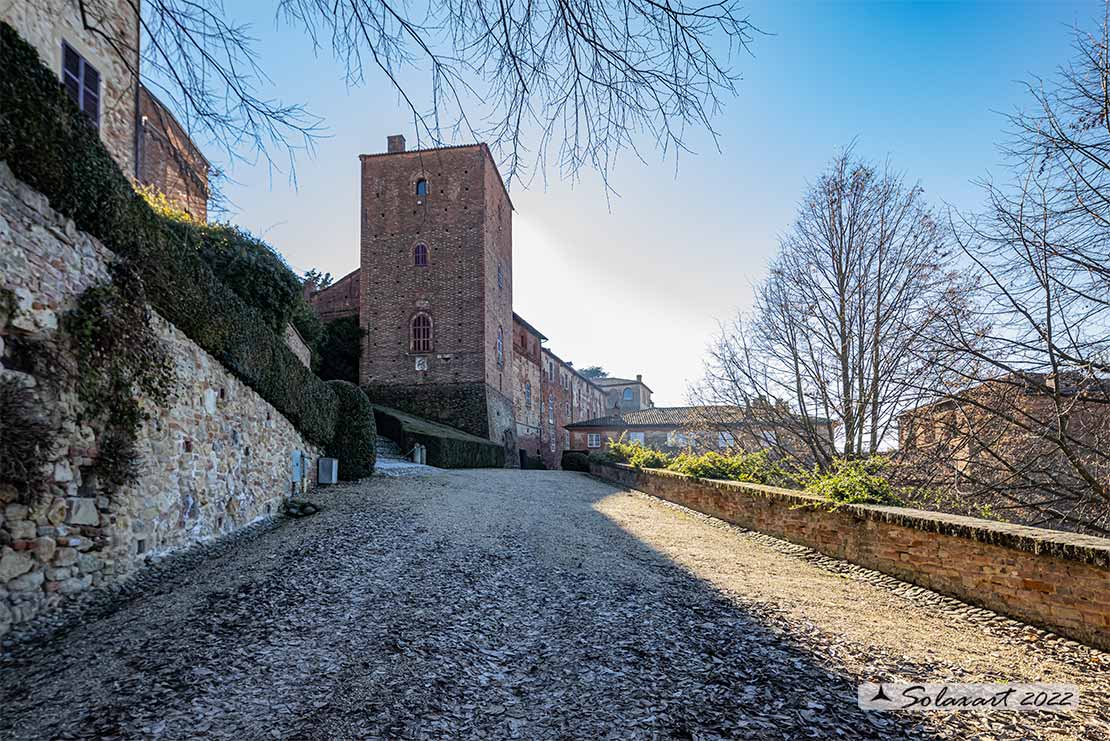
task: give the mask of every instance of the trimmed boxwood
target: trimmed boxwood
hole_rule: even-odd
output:
[[[47,197],[52,208],[74,220],[78,228],[98,238],[115,253],[125,258],[142,276],[151,306],[287,417],[309,441],[322,446],[331,442],[338,405],[334,391],[302,364],[273,329],[273,318],[261,315],[219,279],[191,243],[166,218],[155,213],[119,169],[84,116],[64,92],[57,78],[41,64],[36,50],[20,38],[10,25],[0,22],[0,61],[6,73],[0,77],[0,161],[5,161],[17,177]]]
[[[373,407],[363,391],[357,385],[341,380],[333,380],[326,383],[337,396],[338,404],[336,428],[332,440],[326,448],[327,455],[338,459],[338,475],[341,480],[352,481],[372,475],[376,461],[376,427]]]
[[[360,345],[363,332],[359,325],[359,317],[353,316],[337,318],[327,323],[317,346],[320,362],[318,370],[320,377],[327,380],[336,379],[358,382]]]
[[[566,450],[562,452],[561,461],[562,470],[569,471],[589,472],[589,455],[587,451],[573,450]]]

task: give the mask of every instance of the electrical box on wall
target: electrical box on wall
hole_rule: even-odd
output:
[[[318,484],[333,484],[337,483],[338,466],[338,460],[334,458],[320,458],[318,462]]]

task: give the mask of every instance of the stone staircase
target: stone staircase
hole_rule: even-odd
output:
[[[386,477],[421,476],[443,474],[443,469],[412,462],[397,445],[394,441],[379,435],[376,439],[376,450],[377,460],[374,474]]]

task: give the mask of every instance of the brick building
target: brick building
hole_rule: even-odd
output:
[[[1070,467],[1054,440],[1062,423],[1067,433],[1061,436],[1075,460],[1100,459],[1110,440],[1110,381],[1077,374],[1057,376],[1043,373],[1013,373],[973,385],[959,393],[917,407],[898,415],[899,450],[906,459],[928,460],[954,484],[981,483],[1000,476],[1014,478],[1014,472],[1043,470],[1046,479],[1061,481]],[[1106,466],[1099,460],[1093,468]]]
[[[125,175],[134,182],[150,186],[166,194],[172,204],[203,220],[207,214],[209,163],[168,109],[140,83],[140,21],[137,4],[127,0],[86,0],[80,4],[72,0],[17,0],[0,3],[0,20],[9,24],[38,51],[43,64],[58,75],[59,81],[98,132],[100,138]]]
[[[642,375],[637,375],[635,379],[630,379],[611,377],[596,379],[595,383],[606,391],[607,408],[625,411],[635,411],[652,408],[654,405],[651,399],[652,390],[643,383]]]
[[[327,322],[341,318],[359,316],[361,301],[361,269],[356,269],[325,288],[319,290],[314,282],[306,281],[304,288],[304,299],[308,301],[322,321]]]
[[[407,151],[402,135],[388,137],[386,153],[361,155],[361,266],[322,291],[306,284],[306,297],[324,321],[358,314],[364,334],[360,358],[360,382],[374,401],[435,420],[503,444],[511,464],[559,466],[562,452],[571,446],[568,424],[606,414],[611,392],[584,376],[544,345],[548,338],[512,310],[512,204],[488,148],[483,144]],[[650,405],[650,389],[635,396]],[[640,378],[626,383],[646,389]]]
[[[154,188],[164,194],[170,202],[199,221],[206,221],[209,192],[209,176],[210,164],[171,112],[145,85],[140,84],[139,95],[138,182]]]
[[[610,440],[620,439],[672,454],[688,450],[696,452],[717,451],[721,452],[767,450],[774,456],[803,455],[806,448],[798,425],[777,417],[761,415],[737,406],[725,405],[702,405],[679,407],[653,407],[629,411],[617,410],[605,416],[576,421],[568,425],[571,449],[593,452],[608,449]],[[827,425],[827,420],[813,420],[820,427]]]
[[[404,136],[389,136],[387,153],[361,156],[361,222],[360,323],[364,331],[359,380],[375,400],[504,444],[511,458],[517,458],[513,404],[513,350],[511,202],[488,148],[483,144],[406,152]]]

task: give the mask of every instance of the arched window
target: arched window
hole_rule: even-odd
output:
[[[414,316],[411,322],[411,342],[412,352],[417,353],[428,353],[432,352],[433,346],[433,329],[431,317],[426,314],[421,313]]]
[[[428,263],[428,247],[422,243],[416,245],[414,249],[414,265],[418,267],[427,267]]]
[[[497,363],[500,367],[504,365],[504,351],[503,330],[499,325],[496,343],[496,351]]]
[[[623,392],[623,400],[630,403],[633,399],[633,393],[631,388],[625,388]]]
[[[524,388],[526,408],[531,410],[532,406],[532,389],[530,381],[525,381]]]
[[[417,180],[415,188],[417,196],[422,197],[427,195],[427,181],[424,179]]]

